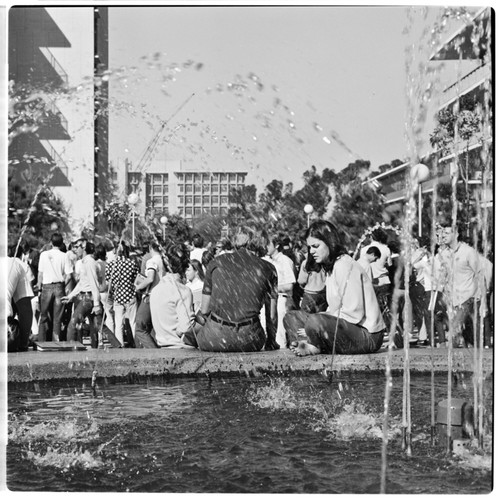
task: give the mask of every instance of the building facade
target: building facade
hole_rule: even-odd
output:
[[[140,198],[136,208],[140,216],[151,216],[155,217],[172,214],[177,214],[184,218],[188,224],[192,225],[194,220],[206,216],[226,216],[230,206],[229,195],[233,189],[244,189],[247,172],[242,170],[226,170],[222,168],[215,168],[209,172],[193,162],[167,160],[165,155],[161,158],[157,158],[139,170],[134,168],[128,160],[125,161],[124,177],[120,180],[125,183],[125,190],[126,194],[136,193]]]
[[[482,207],[493,208],[493,174],[491,102],[492,98],[491,24],[489,8],[478,11],[471,22],[453,34],[432,56],[431,63],[440,61],[456,65],[458,60],[466,60],[471,69],[457,79],[444,83],[437,113],[458,117],[456,130],[446,148],[437,146],[421,158],[420,162],[425,164],[436,174],[421,184],[421,195],[432,193],[434,184],[450,184],[453,176],[458,177],[458,183],[466,184],[473,200],[478,193]],[[390,210],[402,211],[406,199],[408,172],[412,165],[407,162],[370,178],[369,181],[378,187],[385,198],[385,202]]]
[[[87,7],[60,8],[26,7],[12,7],[8,14],[8,49],[9,81],[25,92],[26,97],[34,96],[44,101],[44,116],[36,133],[21,134],[14,138],[8,149],[9,173],[13,181],[33,194],[41,183],[46,182],[62,201],[69,215],[69,224],[74,234],[78,234],[89,221],[93,221],[94,189],[94,93],[93,85],[94,61],[93,30],[93,8]]]

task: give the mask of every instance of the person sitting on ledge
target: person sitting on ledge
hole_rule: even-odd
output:
[[[207,267],[202,295],[201,314],[205,319],[204,325],[199,332],[196,339],[200,350],[216,352],[254,352],[262,349],[271,350],[280,348],[276,341],[277,315],[277,272],[274,265],[255,255],[247,248],[255,237],[254,231],[247,228],[240,228],[234,239],[235,252],[219,255],[213,259]],[[261,325],[259,315],[263,305],[267,311],[266,332]]]
[[[368,276],[359,263],[353,260],[341,244],[336,228],[327,221],[319,220],[312,223],[306,233],[308,253],[314,260],[318,270],[323,269],[326,273],[326,289],[328,308],[325,312],[311,314],[301,310],[290,311],[285,315],[284,322],[289,344],[296,355],[301,356],[335,352],[341,354],[363,354],[376,352],[382,346],[385,327],[373,286]]]

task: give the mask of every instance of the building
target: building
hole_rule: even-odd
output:
[[[9,172],[15,182],[33,194],[42,182],[46,182],[62,201],[70,216],[69,224],[75,235],[93,219],[94,194],[94,99],[93,77],[94,73],[94,41],[92,35],[94,27],[93,7],[56,8],[35,7],[12,7],[8,14],[8,50],[9,80],[25,90],[27,96],[35,96],[44,101],[44,116],[36,133],[21,134],[14,138],[8,150]]]
[[[481,118],[475,133],[454,136],[447,148],[431,150],[419,160],[433,170],[432,166],[436,164],[436,176],[425,181],[420,185],[422,196],[431,193],[435,183],[451,183],[452,175],[458,175],[458,183],[466,183],[471,193],[471,199],[475,198],[474,190],[478,190],[482,207],[493,208],[493,171],[491,106],[492,92],[491,29],[490,8],[485,8],[476,13],[472,21],[452,34],[432,55],[431,62],[444,61],[456,65],[458,60],[467,61],[467,71],[457,79],[444,83],[442,93],[439,97],[440,104],[436,112],[449,113],[459,117],[462,111],[470,114],[461,114],[464,118],[477,116]],[[389,210],[402,211],[406,196],[408,172],[411,164],[406,162],[368,179],[382,192]]]
[[[229,195],[232,189],[242,189],[245,185],[246,171],[233,169],[227,172],[224,168],[215,168],[209,172],[200,168],[197,164],[191,162],[166,160],[166,148],[157,155],[159,156],[135,169],[127,159],[125,163],[124,176],[118,175],[118,183],[127,186],[124,190],[126,194],[137,193],[139,197],[137,208],[139,215],[143,217],[147,215],[158,216],[172,214],[177,214],[184,218],[188,224],[192,224],[195,219],[205,216],[226,216],[230,206]]]

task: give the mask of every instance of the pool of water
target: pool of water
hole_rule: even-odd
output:
[[[352,375],[328,380],[319,376],[272,378],[162,379],[156,378],[133,384],[98,382],[95,392],[88,383],[56,382],[9,386],[8,406],[7,487],[14,491],[130,492],[253,493],[380,493],[384,378]],[[401,419],[402,377],[395,377],[391,394],[386,493],[466,494],[490,492],[492,485],[490,430],[486,434],[486,452],[458,457],[430,443],[430,376],[412,376],[412,453],[410,457],[401,449]],[[472,384],[466,377],[454,381],[453,396],[473,400]],[[446,377],[440,376],[435,379],[436,403],[446,398]]]

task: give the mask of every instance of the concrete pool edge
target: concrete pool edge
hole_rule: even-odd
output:
[[[388,360],[392,371],[397,372],[403,371],[405,364],[405,354],[403,350],[395,350],[390,353],[386,350],[364,355],[335,355],[333,362],[331,356],[325,355],[298,357],[288,350],[251,353],[214,353],[183,349],[160,349],[156,350],[134,349],[119,349],[99,350],[90,349],[83,351],[47,352],[31,351],[19,353],[11,353],[7,354],[7,383],[20,383],[55,380],[91,380],[95,368],[97,378],[108,378],[128,380],[135,377],[164,376],[178,377],[191,376],[208,376],[241,375],[249,377],[257,377],[264,374],[323,373],[332,370],[336,372],[385,372]],[[448,349],[412,348],[409,351],[409,364],[411,373],[448,372]],[[451,363],[453,371],[464,373],[473,373],[475,369],[474,349],[453,349]],[[482,371],[487,376],[491,375],[493,370],[493,349],[483,350]]]

